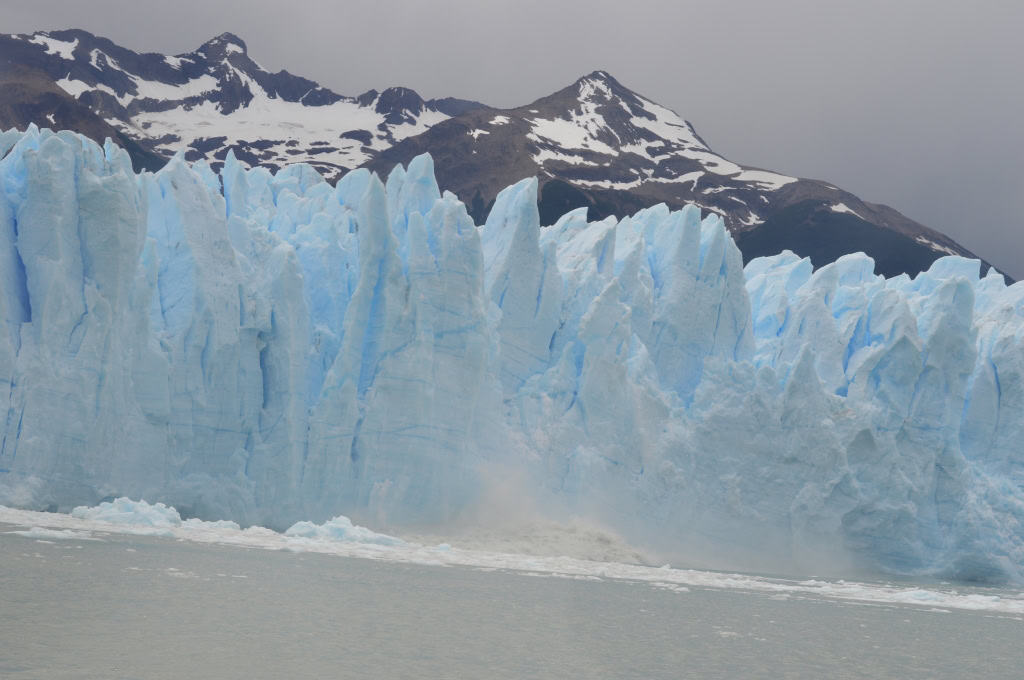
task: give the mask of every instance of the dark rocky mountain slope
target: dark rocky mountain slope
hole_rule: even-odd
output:
[[[591,219],[628,214],[661,201],[674,208],[690,203],[721,214],[747,259],[790,249],[820,266],[850,252],[864,251],[875,259],[878,272],[889,276],[903,272],[915,274],[943,254],[973,255],[953,240],[906,217],[886,206],[871,204],[826,182],[802,179],[735,163],[715,153],[686,121],[673,112],[629,90],[605,72],[597,71],[556,93],[510,111],[482,108],[446,120],[377,154],[366,166],[383,173],[425,151],[433,154],[440,184],[463,198],[477,221],[482,221],[499,190],[524,176],[539,176],[541,223],[550,224],[569,209],[586,206]]]

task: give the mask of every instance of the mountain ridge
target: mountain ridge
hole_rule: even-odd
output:
[[[499,190],[526,176],[538,176],[541,223],[552,224],[568,210],[586,206],[592,218],[630,214],[660,202],[677,209],[688,203],[723,216],[747,260],[789,249],[821,266],[843,254],[862,251],[874,258],[882,275],[916,274],[942,254],[975,255],[947,236],[913,221],[888,206],[869,203],[828,183],[738,164],[714,152],[690,123],[671,110],[628,89],[605,70],[595,70],[563,88],[518,108],[500,109],[473,101],[451,98],[425,100],[411,88],[393,87],[348,97],[282,69],[272,74],[250,58],[245,40],[224,32],[189,52],[173,55],[134,52],[79,28],[22,35],[0,35],[0,63],[46,75],[79,109],[78,116],[62,117],[60,123],[96,138],[101,129],[114,131],[113,139],[131,152],[136,169],[151,168],[180,150],[189,161],[205,160],[218,169],[230,149],[243,164],[276,170],[295,162],[307,162],[332,182],[358,166],[383,174],[427,151],[436,158],[438,181],[465,201],[474,220],[482,224]],[[51,87],[49,95],[24,111],[0,119],[5,126],[57,125]]]

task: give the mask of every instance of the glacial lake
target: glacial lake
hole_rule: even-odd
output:
[[[527,560],[518,568],[404,561],[192,541],[181,538],[60,529],[24,531],[27,527],[0,523],[0,679],[355,678],[1021,678],[1024,665],[1024,595],[1018,590],[947,588],[951,608],[929,590],[865,586],[863,601],[843,581],[826,587],[817,582],[789,582],[735,575],[681,575],[675,580],[634,580],[581,573],[544,571],[544,563]],[[922,604],[884,601],[890,599],[920,597]]]

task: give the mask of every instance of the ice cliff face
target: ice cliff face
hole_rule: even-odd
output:
[[[601,519],[632,536],[687,550],[784,554],[836,549],[860,563],[894,572],[943,574],[963,578],[1022,578],[1024,555],[1024,285],[1006,286],[996,273],[979,280],[977,261],[944,257],[915,279],[877,277],[867,256],[848,256],[818,271],[791,254],[755,260],[746,267],[719,217],[655,207],[624,219],[589,223],[579,210],[540,230],[534,179],[502,191],[485,225],[477,228],[453,194],[440,195],[428,155],[395,169],[385,184],[365,171],[352,171],[332,188],[309,166],[245,170],[230,156],[221,174],[176,159],[157,174],[134,175],[125,152],[73,135],[32,129],[0,137],[0,503],[61,509],[123,495],[171,503],[188,514],[281,526],[343,513],[388,524],[443,521],[487,499],[496,480],[518,479],[532,500]]]

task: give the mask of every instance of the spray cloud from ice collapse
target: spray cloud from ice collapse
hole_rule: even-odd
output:
[[[0,133],[0,503],[61,510],[121,495],[172,504],[187,514],[281,527],[342,514],[384,525],[443,522],[485,501],[492,478],[520,479],[523,494],[661,545],[758,556],[839,550],[859,564],[892,572],[980,579],[1022,579],[1024,558],[1024,284],[1007,287],[997,273],[980,279],[978,262],[944,257],[918,277],[877,278],[866,255],[849,256],[818,270],[790,253],[743,263],[719,217],[657,206],[623,219],[588,223],[582,209],[541,230],[533,178],[502,191],[485,225],[476,227],[454,195],[439,192],[429,155],[394,170],[384,184],[363,169],[350,172],[332,188],[309,166],[246,170],[230,155],[221,173],[175,158],[160,173],[135,175],[126,153],[108,142],[103,149],[78,134],[32,129]]]

